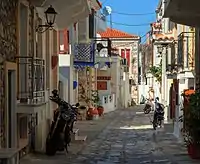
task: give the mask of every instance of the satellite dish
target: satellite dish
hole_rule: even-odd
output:
[[[106,16],[111,15],[112,11],[112,8],[109,6],[107,6],[103,8],[103,14]]]

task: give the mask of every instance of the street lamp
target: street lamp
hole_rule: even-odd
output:
[[[46,24],[44,25],[38,25],[37,29],[36,30],[37,32],[42,33],[48,30],[49,29],[53,29],[53,26],[55,22],[55,20],[57,13],[53,7],[52,6],[51,4],[50,7],[44,12],[46,20]]]
[[[112,44],[110,38],[109,40],[108,38],[107,43],[109,45],[105,46],[101,43],[97,43],[97,48],[96,48],[98,52],[99,53],[102,49],[107,48],[108,50],[108,55],[111,56],[112,51],[111,53],[112,49]]]

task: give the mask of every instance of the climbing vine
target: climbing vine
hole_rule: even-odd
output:
[[[161,83],[162,79],[162,65],[161,62],[159,66],[153,66],[149,68],[149,73],[150,73],[157,79],[155,80]]]

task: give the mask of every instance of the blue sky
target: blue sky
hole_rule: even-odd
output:
[[[112,21],[118,23],[133,25],[141,24],[145,24],[150,23],[155,21],[155,14],[143,15],[137,16],[139,15],[124,15],[115,13],[115,12],[133,14],[138,14],[151,13],[155,13],[155,10],[158,4],[158,1],[160,0],[99,0],[103,3],[103,7],[108,6],[110,6],[111,7],[113,11],[112,16]],[[141,36],[145,34],[150,29],[150,25],[146,26],[137,26],[139,27],[134,26],[130,26],[118,25],[113,23],[112,27],[132,34],[136,34]],[[108,21],[108,26],[110,26],[110,24]]]

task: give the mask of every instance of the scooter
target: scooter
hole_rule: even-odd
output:
[[[73,130],[73,125],[76,120],[76,117],[78,113],[77,109],[79,105],[79,103],[73,106],[68,103],[60,98],[57,92],[59,91],[55,90],[53,91],[52,92],[53,96],[50,96],[50,100],[58,104],[59,107],[55,110],[53,119],[49,133],[46,140],[46,154],[50,156],[54,156],[57,151],[64,151],[64,148],[68,153],[68,148],[69,144],[71,141],[71,133]]]
[[[153,123],[153,129],[156,130],[156,129],[159,125],[161,129],[163,123],[164,117],[164,110],[159,110],[161,111],[155,111],[154,116],[155,114],[154,119],[152,123]]]
[[[150,100],[148,99],[146,99],[145,104],[145,106],[143,110],[144,112],[144,114],[149,114],[152,110],[153,105],[152,104]]]

